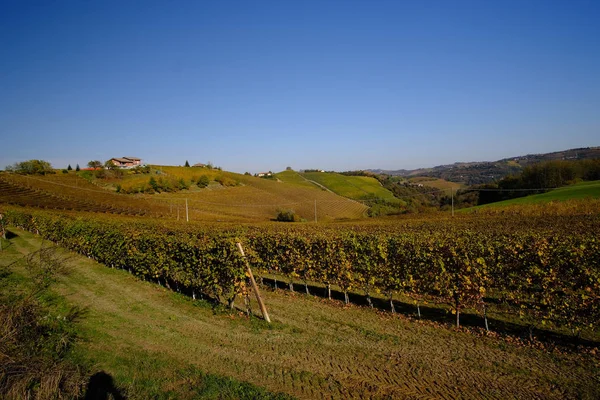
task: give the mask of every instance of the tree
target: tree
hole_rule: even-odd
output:
[[[184,166],[186,167],[190,167],[190,165],[187,159]]]
[[[104,168],[110,170],[115,170],[119,168],[117,165],[112,162],[112,160],[106,160],[104,164]]]
[[[76,164],[76,171],[80,171],[80,169],[79,164]]]
[[[71,171],[72,169],[71,165],[69,164],[67,168],[68,171]]]
[[[88,165],[89,168],[94,168],[94,169],[103,167],[102,166],[102,163],[100,161],[96,160],[91,160],[93,161],[89,161],[87,165]]]

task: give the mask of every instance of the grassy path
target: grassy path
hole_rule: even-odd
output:
[[[546,352],[490,337],[482,337],[355,306],[343,307],[340,303],[288,292],[264,291],[264,297],[274,324],[269,326],[259,319],[215,309],[206,302],[192,300],[148,282],[142,282],[125,272],[108,268],[84,257],[74,255],[69,258],[71,273],[60,280],[55,289],[71,303],[86,307],[87,312],[80,326],[83,339],[77,349],[78,357],[91,361],[114,377],[116,384],[135,393],[173,392],[176,398],[195,397],[181,388],[194,385],[194,371],[232,378],[237,382],[249,382],[273,392],[282,392],[304,399],[370,398],[495,398],[596,398],[600,391],[598,359],[590,356]],[[11,239],[11,246],[24,254],[40,246],[40,239],[24,231],[13,230],[18,236]]]

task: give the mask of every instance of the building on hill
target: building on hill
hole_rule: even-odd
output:
[[[270,172],[261,172],[255,175],[258,177],[268,177],[272,176],[272,173]]]
[[[193,165],[191,166],[193,167],[207,167],[207,165],[202,163],[197,163]]]
[[[130,168],[138,166],[142,165],[141,164],[142,159],[135,157],[122,157],[120,158],[111,158],[111,162],[115,165],[121,168]]]

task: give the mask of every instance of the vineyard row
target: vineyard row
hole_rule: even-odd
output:
[[[199,232],[183,229],[154,229],[152,225],[137,225],[125,226],[113,221],[89,220],[40,212],[9,210],[2,222],[38,233],[45,238],[111,267],[125,269],[138,276],[149,279],[159,279],[189,290],[232,302],[235,296],[243,292],[246,279],[244,262],[234,243],[241,242],[254,269],[261,273],[270,272],[285,276],[291,281],[318,282],[328,285],[337,285],[346,295],[351,290],[364,292],[367,298],[374,293],[381,293],[392,299],[393,294],[404,294],[417,302],[432,301],[447,304],[456,315],[457,325],[462,309],[469,308],[485,313],[487,298],[508,303],[532,323],[552,323],[569,327],[574,331],[597,328],[600,317],[600,243],[596,235],[588,230],[577,230],[570,232],[532,230],[516,233],[479,229],[431,230],[400,232],[381,232],[374,228],[357,231],[352,229],[299,231],[271,229],[267,226],[244,230],[211,230]]]

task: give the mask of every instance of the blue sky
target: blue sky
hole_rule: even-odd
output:
[[[462,161],[492,160],[524,154],[600,145],[600,1],[325,1],[50,1],[4,0],[0,2],[0,168],[18,161],[36,158],[48,160],[57,168],[123,156],[138,156],[148,163],[175,165],[208,161],[235,172],[311,168],[332,170],[417,168]]]

